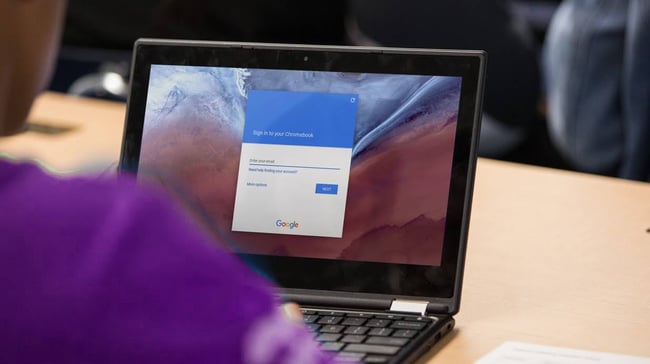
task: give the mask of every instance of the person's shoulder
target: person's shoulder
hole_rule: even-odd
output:
[[[200,261],[213,272],[246,270],[240,261],[224,251],[221,241],[206,226],[196,221],[187,209],[160,188],[141,183],[133,175],[89,176],[66,176],[52,175],[39,166],[28,163],[14,163],[0,160],[0,228],[8,242],[22,242],[32,247],[46,249],[71,250],[96,246],[111,247],[112,251],[131,255],[156,256],[160,259],[186,257],[190,260]],[[262,283],[254,280],[253,285]],[[241,277],[250,277],[246,273]]]
[[[0,162],[0,198],[3,202],[0,212],[0,226],[27,241],[35,241],[37,237],[32,234],[52,234],[53,238],[65,238],[69,240],[86,240],[95,238],[107,232],[141,235],[153,240],[172,231],[178,234],[194,233],[196,240],[206,240],[196,230],[189,219],[161,191],[146,187],[136,181],[133,176],[125,175],[97,176],[63,176],[55,175],[32,163],[12,162]]]
[[[85,214],[79,214],[78,218],[89,218],[94,215],[101,214],[125,204],[155,203],[159,198],[151,191],[138,185],[135,179],[126,175],[97,176],[93,175],[76,176],[60,175],[53,174],[36,164],[23,162],[10,162],[2,161],[0,165],[0,194],[5,202],[5,206],[13,206],[17,211],[31,207],[37,208],[42,212],[79,213],[83,210]]]
[[[133,176],[119,175],[100,177],[85,176],[65,177],[52,175],[38,166],[22,163],[8,163],[0,161],[0,229],[9,243],[20,242],[26,247],[43,251],[68,252],[111,252],[112,258],[125,262],[149,260],[170,267],[176,267],[176,271],[203,271],[198,275],[213,276],[214,280],[235,287],[253,287],[257,290],[263,287],[264,294],[270,293],[265,281],[250,272],[241,261],[222,249],[219,239],[194,220],[188,211],[160,189],[138,182]],[[234,274],[227,280],[223,280],[218,276],[226,272]]]

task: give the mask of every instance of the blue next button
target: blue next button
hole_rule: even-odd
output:
[[[315,191],[316,194],[326,194],[337,195],[338,191],[338,185],[336,184],[316,184]]]

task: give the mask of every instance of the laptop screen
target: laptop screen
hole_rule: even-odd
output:
[[[138,174],[140,178],[153,177],[179,188],[184,197],[209,220],[222,241],[239,252],[270,255],[423,265],[440,265],[442,250],[461,83],[461,77],[303,71],[189,66],[151,65]]]
[[[188,206],[190,211],[217,237],[216,242],[241,255],[250,265],[283,287],[298,290],[338,291],[440,298],[456,307],[464,256],[472,188],[484,54],[480,52],[251,44],[241,43],[146,40],[136,43],[120,170],[137,173],[139,180],[163,185]]]

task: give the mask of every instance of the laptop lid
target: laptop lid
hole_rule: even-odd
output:
[[[283,287],[289,298],[305,304],[386,309],[397,299],[424,301],[429,313],[452,313],[458,312],[472,193],[486,57],[485,52],[410,49],[153,40],[139,40],[135,45],[120,170],[139,174],[137,178],[161,183],[179,195],[226,246],[241,255],[253,267]]]

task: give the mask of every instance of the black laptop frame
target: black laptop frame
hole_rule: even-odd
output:
[[[455,314],[459,307],[475,170],[486,56],[483,51],[469,51],[327,46],[217,42],[143,39],[135,43],[131,74],[131,88],[128,100],[122,148],[119,165],[120,171],[137,173],[149,79],[150,67],[155,64],[347,72],[406,74],[462,77],[461,98],[454,150],[447,216],[441,266],[428,266],[359,262],[246,254],[245,258],[267,272],[285,289],[288,298],[304,304],[318,304],[331,306],[388,309],[393,299],[415,299],[429,301],[427,312],[442,314]],[[350,285],[352,277],[374,277],[364,286]],[[401,276],[399,287],[386,285],[389,278]]]

